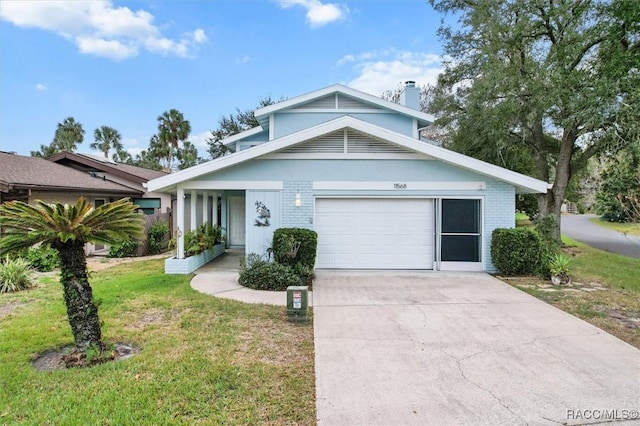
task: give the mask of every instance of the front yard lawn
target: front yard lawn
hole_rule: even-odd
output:
[[[571,286],[552,286],[550,281],[535,277],[499,277],[504,281],[592,324],[610,333],[640,349],[640,260],[598,250],[563,236],[563,242],[569,246],[562,250],[573,259],[570,265],[572,281]]]
[[[631,235],[640,236],[640,223],[627,223],[611,222],[603,220],[599,218],[591,218],[590,221],[600,226],[622,233]]]
[[[314,350],[312,324],[296,325],[287,322],[284,308],[265,305],[251,305],[216,298],[195,292],[189,285],[190,276],[164,275],[162,258],[119,265],[93,274],[92,285],[99,305],[104,337],[107,342],[133,344],[139,351],[132,358],[83,369],[36,371],[30,362],[39,353],[74,343],[66,317],[61,287],[56,277],[42,277],[38,288],[20,293],[0,295],[0,424],[243,424],[315,424]]]

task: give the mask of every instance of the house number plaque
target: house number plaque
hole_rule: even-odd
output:
[[[394,189],[407,189],[407,183],[394,183]]]

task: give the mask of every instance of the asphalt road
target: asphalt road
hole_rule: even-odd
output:
[[[640,237],[628,235],[605,228],[589,221],[597,215],[563,215],[561,219],[561,232],[566,235],[576,240],[587,244],[595,248],[609,252],[623,255],[640,259]]]

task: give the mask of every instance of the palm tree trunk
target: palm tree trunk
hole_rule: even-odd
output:
[[[59,250],[61,273],[61,282],[63,286],[68,318],[73,333],[76,346],[78,350],[85,350],[92,346],[102,350],[103,347],[98,309],[93,299],[92,290],[88,280],[88,275],[83,243],[79,241],[68,241],[55,246]]]

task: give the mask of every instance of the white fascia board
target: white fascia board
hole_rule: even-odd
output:
[[[433,123],[436,119],[431,115],[381,98],[340,84],[336,84],[311,92],[271,105],[259,109],[254,112],[256,119],[260,120],[267,116],[280,111],[291,108],[297,105],[308,102],[314,99],[323,97],[333,93],[340,93],[378,106],[387,109],[415,118],[419,121],[424,122]]]
[[[200,176],[218,171],[223,169],[287,147],[303,141],[317,137],[347,127],[348,122],[355,119],[345,116],[339,118],[266,143],[261,144],[248,149],[215,159],[166,176],[148,181],[149,191],[156,192],[163,192],[182,182],[200,177]]]
[[[474,158],[440,147],[424,142],[419,141],[374,125],[369,124],[353,118],[350,118],[359,123],[348,126],[404,147],[430,156],[434,158],[472,171],[480,174],[492,177],[509,183],[521,189],[537,193],[546,193],[547,189],[547,183],[542,181]]]
[[[260,126],[258,126],[239,133],[225,138],[222,141],[223,144],[226,145],[236,142],[247,137],[255,135],[260,133],[265,130]]]
[[[282,190],[284,185],[282,181],[227,181],[215,180],[209,181],[205,180],[203,181],[189,181],[178,184],[178,188],[181,188],[185,190],[209,190],[213,191],[222,190]]]
[[[346,181],[315,181],[313,184],[313,190],[346,190],[350,191],[359,190],[395,191],[399,193],[403,191],[428,190],[482,190],[486,189],[486,183],[479,181],[474,182],[466,181],[443,181],[423,182],[401,181],[403,182],[383,181],[368,182]]]

